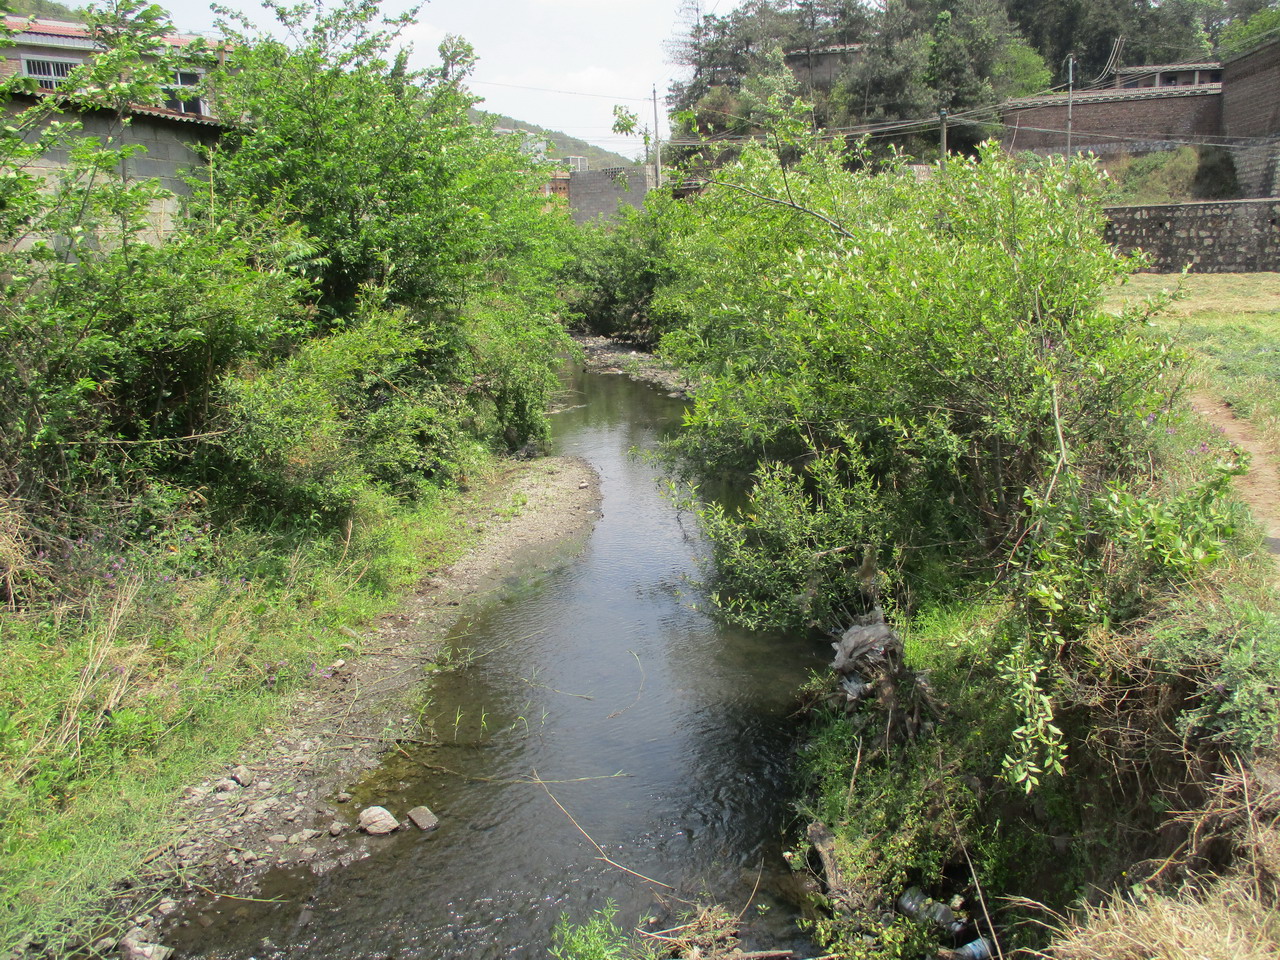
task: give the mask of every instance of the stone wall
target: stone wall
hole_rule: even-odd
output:
[[[1127,253],[1140,248],[1152,257],[1152,268],[1158,272],[1179,272],[1189,263],[1193,271],[1202,273],[1280,271],[1280,197],[1263,200],[1214,201],[1198,203],[1113,207],[1107,209],[1108,218],[1107,239]]]
[[[645,195],[655,186],[653,167],[647,165],[642,167],[624,168],[612,168],[590,171],[572,171],[569,180],[569,203],[575,223],[581,224],[599,217],[611,218],[617,214],[620,202],[639,209],[643,207]]]

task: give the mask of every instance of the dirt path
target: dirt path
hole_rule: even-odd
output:
[[[257,896],[263,875],[271,868],[307,869],[318,874],[372,854],[382,840],[355,829],[360,811],[345,791],[399,739],[423,736],[406,705],[420,692],[442,649],[444,635],[470,607],[501,587],[505,576],[527,574],[580,547],[599,516],[599,479],[586,460],[564,457],[512,464],[492,492],[458,521],[484,527],[482,542],[452,567],[427,578],[395,609],[362,635],[353,631],[349,662],[336,661],[284,711],[277,729],[264,729],[262,739],[243,750],[236,764],[185,790],[182,812],[170,843],[153,854],[149,867],[166,878],[167,898],[156,904],[154,891],[133,905],[134,940],[161,944],[173,922],[191,923],[183,902],[213,895],[234,906],[236,898]],[[114,951],[114,943],[96,945]]]
[[[1240,497],[1249,507],[1264,533],[1264,545],[1273,555],[1280,555],[1280,470],[1277,470],[1275,452],[1260,440],[1251,425],[1237,417],[1226,401],[1199,392],[1191,397],[1191,407],[1215,428],[1219,428],[1228,440],[1251,455],[1249,471],[1235,479],[1235,487]]]

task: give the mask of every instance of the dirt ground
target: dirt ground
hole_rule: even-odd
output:
[[[1236,417],[1229,403],[1201,392],[1191,397],[1191,407],[1212,426],[1221,429],[1225,437],[1235,445],[1250,454],[1251,460],[1247,472],[1233,480],[1236,492],[1249,508],[1263,531],[1265,547],[1274,555],[1280,555],[1280,472],[1277,468],[1276,452],[1263,442],[1249,423]]]
[[[134,939],[163,944],[170,925],[191,922],[182,909],[184,899],[253,897],[266,870],[278,867],[305,867],[318,874],[369,855],[381,839],[357,830],[359,812],[344,790],[377,764],[382,751],[408,732],[418,734],[404,707],[408,697],[420,693],[441,652],[443,637],[467,610],[497,588],[512,571],[527,572],[582,545],[600,514],[599,478],[585,460],[563,457],[515,463],[471,518],[486,527],[482,542],[451,568],[427,578],[395,609],[363,635],[352,631],[352,651],[345,661],[336,661],[314,685],[301,692],[274,729],[263,729],[261,739],[244,749],[236,763],[185,789],[181,817],[170,843],[153,854],[148,866],[164,879],[168,896],[156,904],[154,891],[133,907]],[[526,498],[518,511],[503,507],[522,498]],[[100,943],[99,950],[114,950],[115,944]]]

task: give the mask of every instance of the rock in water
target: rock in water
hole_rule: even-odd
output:
[[[407,815],[410,820],[421,830],[425,832],[435,829],[439,824],[438,818],[430,809],[425,806],[419,806],[410,810]]]
[[[399,824],[395,817],[385,808],[380,806],[374,806],[363,809],[359,817],[359,827],[372,835],[382,835],[398,830]]]
[[[119,944],[122,960],[169,960],[173,955],[173,949],[159,944],[147,942],[141,938],[145,935],[140,928],[133,928]]]

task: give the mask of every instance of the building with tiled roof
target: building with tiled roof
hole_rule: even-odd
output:
[[[181,197],[190,193],[187,175],[203,166],[200,149],[214,143],[224,127],[213,115],[201,89],[203,70],[194,66],[176,71],[163,103],[129,105],[125,123],[116,110],[73,107],[57,95],[74,73],[105,48],[85,24],[12,15],[5,17],[12,44],[0,50],[0,77],[24,76],[36,80],[34,91],[14,93],[4,108],[10,116],[44,100],[58,110],[44,121],[73,118],[80,124],[80,135],[129,146],[142,146],[146,151],[121,157],[120,174],[128,179],[157,181],[171,196],[153,203],[152,216],[155,237],[169,231]],[[66,161],[63,150],[49,150],[27,164],[32,172],[52,177]],[[193,35],[175,34],[161,38],[159,42],[172,48],[185,48],[198,39]],[[34,129],[27,136],[39,135]]]
[[[1102,157],[1151,153],[1187,145],[1215,147],[1229,152],[1243,196],[1272,196],[1280,192],[1280,41],[1276,39],[1222,62],[1194,61],[1118,68],[1109,86],[1007,100],[1000,108],[1006,148],[1044,154],[1089,152]]]

